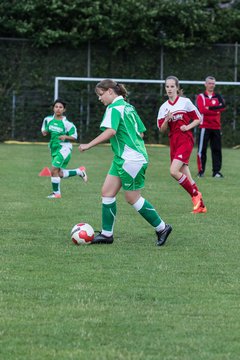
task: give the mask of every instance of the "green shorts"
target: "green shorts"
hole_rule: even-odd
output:
[[[135,162],[126,162],[126,161],[121,165],[114,161],[113,161],[109,170],[108,174],[111,175],[119,177],[121,181],[123,190],[128,191],[140,190],[140,189],[144,188],[145,182],[145,173],[148,165],[147,163],[143,164],[142,164]]]
[[[51,154],[52,158],[52,166],[57,168],[61,168],[65,169],[67,166],[71,158],[72,151],[67,151],[61,152],[63,151],[57,151],[59,152],[54,152]]]

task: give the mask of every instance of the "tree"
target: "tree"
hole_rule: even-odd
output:
[[[120,0],[116,2],[109,0],[102,1],[94,0],[77,0],[73,1],[51,0],[27,0],[23,2],[3,0],[0,5],[0,33],[2,37],[22,37],[33,40],[35,46],[46,47],[52,44],[66,43],[72,46],[76,46],[89,41],[96,42],[104,40],[108,42],[114,50],[124,48],[129,49],[136,44],[141,44],[145,47],[149,47],[162,45],[173,48],[183,48],[191,46],[221,42],[238,42],[238,31],[240,24],[240,7],[236,1],[221,2],[214,0],[176,0],[172,1],[166,0]]]

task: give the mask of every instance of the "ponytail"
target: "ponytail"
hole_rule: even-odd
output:
[[[124,100],[126,100],[128,93],[124,85],[114,81],[110,79],[106,79],[101,81],[96,85],[95,90],[96,93],[97,91],[97,89],[103,89],[101,90],[106,91],[110,88],[113,89],[114,92],[119,96],[123,96]]]

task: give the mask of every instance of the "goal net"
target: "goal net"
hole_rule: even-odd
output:
[[[54,90],[54,98],[63,97],[70,104],[71,116],[78,125],[80,141],[87,141],[91,139],[99,133],[99,125],[104,111],[103,105],[98,102],[94,91],[96,83],[100,82],[103,78],[87,77],[60,77],[55,77]],[[167,141],[163,135],[160,136],[159,132],[156,126],[156,119],[159,107],[166,99],[164,87],[164,80],[111,78],[117,82],[125,84],[129,93],[128,99],[131,104],[135,106],[147,129],[145,140],[148,143],[157,143]],[[227,108],[222,117],[223,128],[227,128],[227,132],[235,132],[240,126],[240,119],[238,118],[240,99],[240,82],[216,81],[216,88],[223,96],[227,104]],[[204,90],[204,85],[205,81],[179,80],[180,84],[184,91],[184,95],[188,97],[195,103],[196,95]]]

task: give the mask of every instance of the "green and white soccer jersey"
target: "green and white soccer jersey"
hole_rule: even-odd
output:
[[[65,116],[62,120],[54,119],[54,115],[44,118],[41,130],[49,132],[51,137],[49,145],[51,151],[52,161],[52,165],[59,168],[66,168],[67,165],[71,157],[72,145],[70,141],[68,140],[63,141],[58,138],[62,135],[72,136],[75,139],[77,139],[77,131],[75,126],[72,122],[68,121]]]
[[[122,96],[118,96],[106,109],[100,128],[103,131],[108,128],[115,129],[116,133],[110,140],[111,145],[114,153],[114,158],[112,166],[109,173],[115,176],[116,170],[121,178],[123,187],[126,190],[134,190],[142,188],[144,185],[144,176],[148,161],[148,157],[144,142],[140,134],[146,131],[145,127],[134,107],[125,101]],[[127,182],[121,177],[122,170],[134,180],[131,185],[129,179]]]

